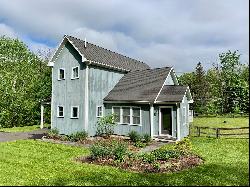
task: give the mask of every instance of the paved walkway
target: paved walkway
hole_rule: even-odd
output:
[[[28,132],[0,132],[0,142],[3,142],[12,141],[24,139],[41,139],[48,131],[48,129],[39,129],[37,130],[36,130]]]
[[[162,146],[167,144],[167,142],[154,142],[154,143],[146,147],[141,149],[139,152],[141,153],[150,152],[161,147]]]

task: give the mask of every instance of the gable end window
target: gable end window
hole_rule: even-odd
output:
[[[58,106],[57,109],[57,117],[64,117],[64,110],[63,106]]]
[[[103,117],[103,106],[97,106],[96,117]]]
[[[78,79],[79,77],[79,66],[75,66],[77,67],[73,67],[72,70],[72,74],[71,79]]]
[[[72,106],[71,109],[71,118],[76,118],[74,119],[79,118],[79,106]]]
[[[64,80],[65,78],[65,69],[64,68],[60,68],[58,71],[58,80]]]

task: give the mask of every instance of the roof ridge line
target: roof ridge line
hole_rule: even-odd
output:
[[[139,62],[144,64],[149,65],[147,64],[142,61],[135,59],[132,58],[125,55],[121,54],[117,52],[112,51],[103,47],[97,45],[87,41],[85,42],[95,46],[99,47],[105,50],[107,50],[111,52],[122,56],[128,58]],[[69,35],[64,35],[67,36],[72,37],[76,39],[80,40],[84,42],[82,39]]]

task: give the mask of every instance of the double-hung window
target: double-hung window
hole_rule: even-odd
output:
[[[71,109],[71,118],[79,118],[79,106],[72,106]]]
[[[120,123],[121,121],[121,116],[120,118],[121,112],[121,111],[120,107],[113,107],[113,112],[115,115],[115,122]]]
[[[64,80],[65,78],[65,69],[64,68],[60,68],[58,71],[58,80]]]
[[[132,107],[132,114],[133,120],[133,124],[138,124],[139,126],[140,122],[140,108],[138,108]]]
[[[72,70],[72,74],[71,78],[74,79],[80,78],[79,77],[79,66],[75,66],[77,67],[73,67]]]
[[[57,117],[64,117],[64,110],[63,106],[58,106],[57,109]]]
[[[130,115],[131,117],[130,111],[130,107],[122,107],[122,122],[128,124],[130,124]]]
[[[98,117],[102,117],[103,115],[103,106],[97,106],[96,116]]]

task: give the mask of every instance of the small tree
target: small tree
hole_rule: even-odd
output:
[[[116,115],[114,114],[109,114],[111,115],[104,116],[100,118],[97,122],[97,130],[96,134],[100,136],[104,136],[108,137],[113,134],[114,134],[114,127],[118,124],[115,121]]]

